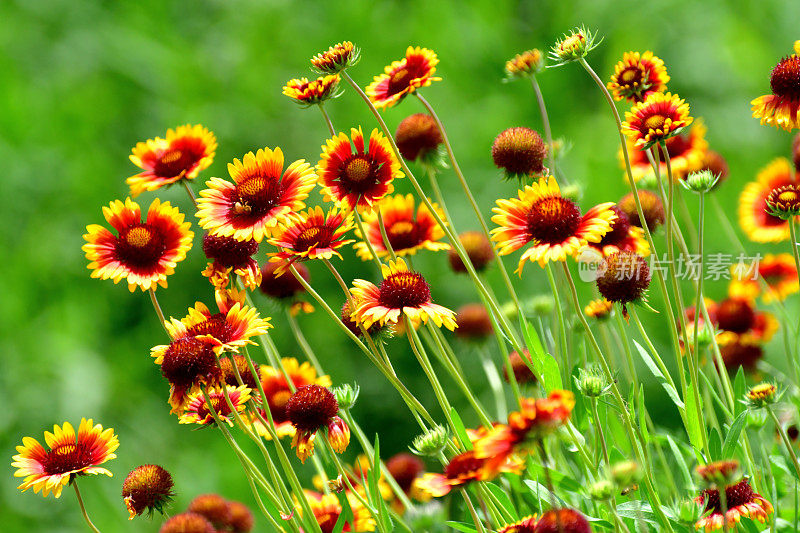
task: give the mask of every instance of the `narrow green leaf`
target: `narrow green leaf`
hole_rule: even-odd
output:
[[[564,500],[551,492],[543,485],[533,480],[525,480],[524,482],[527,487],[543,501],[550,502],[557,501],[560,506],[567,507],[569,506]]]
[[[562,389],[563,387],[559,366],[556,360],[549,354],[545,354],[543,360],[543,372],[542,372],[545,383],[545,388],[548,392],[557,389]]]
[[[519,515],[516,510],[507,492],[502,488],[495,484],[487,482],[485,485],[489,491],[493,494],[497,501],[508,514],[516,521],[520,519]]]
[[[695,404],[694,391],[692,387],[688,387],[686,393],[686,409],[687,431],[690,443],[698,451],[702,451],[703,447],[702,432],[701,423],[698,416],[697,408]],[[702,398],[700,398],[700,408],[702,412]]]
[[[734,400],[734,416],[738,416],[745,409],[745,405],[740,401],[745,395],[747,387],[743,367],[740,366],[735,377],[733,390]]]
[[[519,315],[520,321],[527,346],[532,356],[535,355],[536,357],[541,359],[546,353],[539,337],[538,333],[533,325],[525,317],[520,309]]]
[[[466,432],[465,427],[462,421],[455,408],[451,407],[450,414],[456,429],[457,436],[467,451],[472,450],[473,448],[472,444]]]
[[[646,410],[644,396],[644,390],[642,385],[640,387],[638,398],[638,406],[637,406],[639,422],[639,427],[643,438],[645,443],[646,444],[650,442],[650,438],[649,433],[647,428],[646,417]]]
[[[681,473],[684,483],[684,489],[687,489],[693,486],[692,478],[684,457],[677,445],[670,435],[666,435],[667,441],[670,448]]]
[[[468,524],[459,522],[451,521],[446,521],[445,525],[458,531],[466,533],[475,533],[476,531],[475,526]]]
[[[710,460],[715,461],[725,459],[722,455],[722,440],[719,433],[716,429],[712,429],[709,434],[709,447],[711,455]]]
[[[721,459],[727,459],[732,458],[736,449],[739,439],[739,437],[747,421],[747,411],[742,411],[736,418],[731,425],[728,431],[723,445]]]
[[[637,342],[634,339],[633,343],[647,366],[665,390],[670,398],[679,410],[684,410],[685,406],[676,389],[670,385],[668,381],[648,352]]]

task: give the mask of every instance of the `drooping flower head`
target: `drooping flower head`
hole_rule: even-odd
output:
[[[477,231],[468,231],[461,233],[458,237],[461,245],[464,249],[472,265],[477,272],[483,271],[490,263],[494,257],[492,244],[483,232]],[[467,269],[455,249],[451,248],[448,252],[448,260],[452,270],[457,273],[466,273]]]
[[[496,137],[492,146],[491,153],[495,165],[503,171],[506,178],[510,179],[514,178],[521,179],[540,175],[548,171],[544,166],[544,161],[547,156],[548,148],[539,133],[527,127],[515,127],[504,130]]]
[[[409,453],[405,452],[401,452],[390,457],[386,462],[386,468],[389,473],[395,480],[403,492],[408,495],[415,495],[416,484],[425,469],[425,465],[420,459]]]
[[[448,250],[450,245],[440,242],[445,234],[426,205],[422,202],[415,212],[415,203],[413,194],[386,196],[376,204],[374,210],[363,214],[363,222],[367,237],[379,258],[386,258],[389,254],[382,237],[378,211],[382,218],[389,243],[397,256],[413,255],[419,250],[425,249],[433,251]],[[369,246],[362,240],[354,245],[358,256],[365,261],[370,261],[372,257]],[[433,206],[437,211],[441,219],[444,215],[435,202]],[[363,240],[361,233],[356,228],[356,236]]]
[[[207,277],[216,288],[223,289],[228,286],[231,272],[241,277],[242,281],[249,289],[253,290],[257,288],[261,282],[261,271],[257,261],[251,257],[258,252],[259,243],[252,239],[242,241],[231,237],[216,236],[206,232],[203,238],[203,251],[209,261],[203,275]]]
[[[342,505],[335,494],[322,494],[305,489],[304,494],[310,506],[312,512],[323,533],[332,533],[339,518],[343,511]],[[352,522],[345,522],[342,532],[367,532],[375,530],[376,524],[369,511],[361,504],[357,498],[348,492],[346,496],[354,517]],[[298,512],[302,512],[302,508],[298,506]]]
[[[704,489],[695,499],[696,502],[701,503],[705,502],[705,510],[708,514],[695,523],[695,529],[702,529],[707,532],[723,529],[723,522],[726,522],[729,529],[734,530],[743,517],[765,523],[773,510],[772,504],[753,490],[746,478],[741,481],[725,486],[727,513],[723,519],[722,506],[719,489],[715,488]]]
[[[439,61],[435,53],[430,49],[408,46],[405,57],[392,63],[384,69],[384,73],[375,77],[373,82],[366,89],[366,93],[377,109],[388,108],[398,103],[406,96],[420,88],[428,86],[434,81],[438,81],[442,79],[433,76]]]
[[[305,212],[298,213],[296,218],[286,224],[279,224],[275,231],[275,236],[268,241],[281,249],[271,258],[273,262],[281,261],[285,263],[275,270],[275,274],[282,274],[293,262],[317,259],[329,259],[335,255],[342,258],[337,249],[354,241],[350,239],[343,239],[344,235],[353,227],[352,215],[334,207],[325,213],[321,207],[317,206]]]
[[[394,136],[396,144],[401,155],[408,161],[418,161],[431,164],[439,157],[439,148],[443,142],[443,137],[434,118],[430,115],[418,112],[407,117],[400,122]]]
[[[303,462],[314,453],[314,442],[317,432],[322,430],[327,432],[327,436],[336,453],[342,453],[349,443],[350,431],[346,424],[336,415],[339,409],[338,403],[333,393],[326,387],[314,384],[301,387],[287,400],[285,408],[287,417],[296,431],[292,443],[292,447],[296,448],[297,457]]]
[[[455,331],[456,336],[465,340],[480,341],[485,339],[493,333],[493,326],[488,312],[486,308],[483,304],[475,303],[464,305],[457,310],[456,317],[457,328]]]
[[[612,209],[613,203],[603,203],[591,209],[583,216],[575,202],[562,196],[554,177],[549,176],[523,188],[517,198],[498,200],[491,220],[500,226],[492,230],[492,238],[498,245],[500,254],[505,255],[517,250],[528,243],[532,244],[521,257],[517,271],[520,275],[526,261],[537,262],[542,266],[549,261],[565,261],[567,256],[573,256],[589,242],[598,243],[610,229],[616,215]]]
[[[789,222],[773,215],[768,212],[767,199],[772,191],[781,187],[798,184],[789,160],[782,158],[776,158],[758,173],[756,180],[747,184],[740,194],[738,208],[738,215],[740,226],[749,239],[755,242],[780,242],[788,239],[790,235]]]
[[[788,253],[775,254],[766,254],[760,261],[741,267],[735,264],[732,268],[732,278],[729,285],[729,295],[740,298],[749,299],[754,299],[760,295],[765,303],[771,303],[777,300],[782,301],[799,290],[797,269],[792,254]],[[762,292],[759,278],[767,285],[766,289]]]
[[[623,304],[623,312],[626,305],[631,302],[636,302],[644,298],[651,279],[651,272],[645,259],[635,252],[625,251],[620,251],[607,256],[601,265],[600,273],[596,280],[598,290],[605,299],[611,302]]]
[[[638,196],[642,209],[645,220],[650,231],[654,231],[659,226],[663,224],[665,220],[665,214],[663,204],[658,195],[648,190],[638,189]],[[633,193],[629,193],[620,199],[617,205],[628,217],[631,225],[643,228],[642,220],[639,215]]]
[[[212,523],[206,519],[203,515],[191,512],[183,512],[172,517],[163,524],[159,530],[159,533],[216,533],[216,530]]]
[[[633,103],[640,102],[653,92],[662,92],[666,91],[666,85],[670,78],[666,71],[664,62],[650,51],[642,53],[632,51],[624,53],[623,59],[615,65],[614,72],[607,86],[616,100],[625,99]]]
[[[623,124],[624,133],[634,142],[635,146],[644,149],[680,133],[682,129],[690,125],[693,120],[689,115],[689,105],[675,94],[654,92],[647,96],[645,100],[633,106],[631,110],[626,113],[626,120]]]
[[[122,494],[123,500],[130,514],[129,520],[146,512],[151,515],[155,510],[163,514],[165,508],[171,501],[174,494],[172,490],[174,483],[169,472],[159,465],[146,464],[133,469],[124,480],[122,487]]]
[[[406,317],[415,325],[430,320],[438,327],[443,326],[451,330],[456,328],[454,312],[431,301],[430,286],[421,274],[411,271],[401,258],[382,266],[383,279],[379,287],[367,281],[358,279],[354,281],[354,287],[351,292],[358,306],[352,318],[366,328],[377,322],[384,326],[388,323],[397,324],[401,318]]]
[[[280,148],[266,148],[245,154],[243,160],[235,159],[227,167],[233,183],[216,177],[206,183],[208,188],[200,192],[201,198],[197,200],[199,224],[213,235],[218,236],[232,237],[238,240],[253,240],[260,242],[271,233],[277,224],[286,220],[292,213],[305,207],[304,201],[315,185],[316,175],[313,168],[303,160],[294,161],[284,172],[284,155]]]
[[[405,176],[400,170],[400,164],[394,155],[389,141],[376,129],[372,129],[367,146],[360,127],[351,129],[350,139],[344,132],[327,140],[317,167],[325,201],[332,201],[348,210],[356,209],[363,210],[369,208],[376,202],[394,190],[393,180]]]
[[[345,300],[341,309],[340,316],[341,321],[348,329],[352,333],[359,338],[363,336],[362,328],[358,322],[353,319],[354,312],[358,308],[358,304],[355,300],[353,306],[349,300]],[[370,337],[383,332],[396,332],[396,328],[392,329],[382,326],[379,322],[375,322],[368,327],[364,328]]]
[[[355,65],[360,60],[360,50],[349,41],[345,41],[330,47],[327,51],[315,55],[311,60],[312,66],[322,73],[336,74],[347,68]]]
[[[474,449],[452,457],[446,466],[442,474],[426,473],[417,482],[418,488],[425,494],[431,497],[441,497],[446,495],[454,489],[461,487],[475,481],[484,481],[492,479],[502,472],[512,472],[519,471],[522,466],[519,461],[510,459],[498,462],[495,466],[486,459],[477,457]]]
[[[260,289],[262,293],[272,298],[280,300],[291,300],[296,296],[305,292],[305,288],[291,273],[287,271],[288,265],[286,260],[279,261],[270,261],[265,263],[262,267],[262,280],[260,285]],[[308,269],[303,263],[294,263],[294,266],[298,273],[306,282],[310,282],[310,274]]]
[[[167,287],[166,277],[174,273],[175,265],[184,259],[191,246],[194,233],[189,230],[191,224],[183,221],[185,216],[167,202],[162,203],[157,198],[150,204],[145,221],[141,220],[140,206],[127,197],[125,201],[115,200],[102,209],[105,219],[115,230],[116,234],[102,226],[94,224],[87,226],[87,233],[83,237],[87,242],[82,248],[88,260],[92,278],[111,279],[116,283],[125,278],[132,293],[138,287],[144,291],[154,289],[158,286]]]
[[[187,125],[168,130],[165,139],[158,137],[137,143],[129,157],[134,164],[144,171],[126,179],[131,190],[131,194],[134,198],[144,191],[152,191],[174,183],[182,179],[191,180],[197,177],[198,173],[209,166],[213,161],[217,144],[214,134],[200,125]]]
[[[789,131],[800,127],[800,41],[796,41],[794,45],[794,53],[780,60],[778,64],[773,68],[770,78],[771,94],[758,97],[751,102],[752,106],[753,118],[760,118],[760,123],[769,125]]]
[[[195,424],[203,426],[207,426],[216,423],[212,410],[216,413],[220,420],[233,427],[235,417],[233,414],[234,410],[229,405],[221,388],[213,388],[206,391],[212,403],[210,408],[202,392],[195,393],[189,398],[184,412],[179,418],[179,424]],[[236,412],[241,413],[245,410],[247,403],[250,399],[251,389],[245,385],[237,387],[226,385],[228,396]]]
[[[516,55],[505,63],[505,70],[506,74],[509,79],[518,78],[525,78],[540,72],[544,67],[544,57],[540,50],[535,49],[528,50]]]
[[[329,99],[335,98],[341,94],[337,90],[341,77],[337,74],[333,74],[320,77],[315,80],[309,80],[305,77],[298,79],[290,79],[283,88],[283,94],[291,98],[297,103],[305,107],[322,103]]]
[[[23,437],[23,445],[16,447],[18,454],[13,456],[12,466],[16,468],[14,476],[25,478],[17,488],[24,491],[32,487],[36,494],[41,490],[44,497],[52,493],[56,499],[60,497],[63,487],[69,484],[75,476],[104,474],[111,477],[112,473],[99,465],[117,457],[113,452],[119,447],[119,441],[112,428],[105,429],[99,424],[95,425],[92,419],[83,419],[80,424],[77,435],[72,425],[67,421],[61,426],[55,425],[52,433],[45,431],[44,436],[48,451],[37,440],[30,437]]]
[[[697,119],[690,127],[689,132],[675,135],[667,138],[665,142],[670,161],[673,178],[677,180],[684,180],[689,173],[702,170],[708,149],[708,143],[705,138],[706,127],[701,119]],[[628,137],[626,141],[628,145],[628,150],[633,178],[638,183],[642,180],[655,180],[654,168],[647,156],[647,152],[636,146],[635,139]],[[668,174],[666,162],[666,157],[662,148],[657,145],[653,148],[659,156],[659,174],[662,178],[666,178]],[[624,157],[620,149],[619,154],[620,165],[625,168]]]
[[[591,528],[587,519],[577,510],[565,508],[553,509],[543,513],[537,522],[534,532],[537,533],[591,533]]]
[[[529,351],[524,348],[522,357],[517,351],[510,352],[508,358],[508,362],[504,364],[503,369],[504,378],[506,382],[510,382],[509,371],[509,365],[518,384],[531,383],[536,383],[536,377],[530,368],[531,358]]]
[[[326,375],[318,376],[313,366],[308,362],[300,363],[296,358],[282,358],[281,363],[281,369],[266,365],[262,365],[260,369],[262,386],[278,436],[295,436],[295,429],[289,419],[286,408],[289,399],[292,395],[292,389],[298,389],[307,385],[317,385],[323,387],[331,387],[330,377]],[[256,420],[255,425],[258,432],[262,437],[270,438],[270,434],[260,422]],[[291,382],[291,387],[284,376],[284,371]]]
[[[610,208],[615,214],[616,218],[611,224],[611,228],[602,238],[599,243],[590,243],[589,246],[599,251],[604,257],[620,251],[629,251],[634,252],[643,257],[648,256],[650,252],[649,245],[644,235],[644,230],[637,226],[632,225],[626,213],[619,206],[615,205]]]

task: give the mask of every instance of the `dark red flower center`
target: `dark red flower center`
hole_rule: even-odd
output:
[[[328,226],[322,225],[321,226],[315,225],[304,229],[296,236],[293,247],[294,251],[301,252],[310,250],[313,248],[324,248],[329,246],[333,239],[334,230]]]
[[[687,136],[677,135],[666,140],[667,152],[671,160],[683,155],[691,148],[692,144],[690,140]],[[663,153],[663,149],[659,146],[658,146],[660,161],[664,162],[666,159]]]
[[[612,206],[611,208],[617,216],[617,219],[612,223],[610,231],[603,236],[600,242],[600,246],[609,245],[617,245],[623,242],[629,235],[631,225],[628,216],[617,206]]]
[[[400,309],[404,307],[417,307],[423,304],[430,302],[431,297],[429,285],[421,274],[413,272],[405,271],[391,274],[382,281],[379,291],[380,292],[379,299],[380,304],[391,309]]]
[[[256,174],[247,177],[238,183],[231,194],[230,201],[232,205],[230,211],[234,221],[238,221],[243,225],[250,225],[267,214],[280,203],[283,192],[282,181],[277,177],[268,176],[261,174]]]
[[[395,94],[404,90],[408,87],[410,81],[413,77],[413,75],[410,71],[407,66],[393,73],[389,81],[388,88],[389,94]]]
[[[756,494],[752,489],[747,480],[744,479],[738,483],[725,487],[727,508],[731,509],[747,503],[753,502]],[[719,490],[715,489],[707,489],[702,492],[701,496],[708,496],[708,501],[706,507],[706,511],[711,510],[715,513],[721,513],[722,511]]]
[[[137,514],[141,514],[147,509],[159,508],[170,500],[172,495],[173,480],[167,471],[158,465],[149,464],[138,467],[129,473],[123,483],[122,490],[122,498],[130,498],[129,504]]]
[[[192,384],[195,380],[219,373],[212,346],[193,337],[185,337],[173,341],[164,354],[161,366],[161,373],[172,385],[185,386]]]
[[[770,82],[772,91],[775,95],[792,99],[796,99],[800,98],[800,57],[793,55],[781,60],[772,71]]]
[[[651,114],[644,119],[643,122],[644,129],[648,131],[661,129],[664,125],[668,117],[660,114]]]
[[[528,224],[527,229],[532,239],[538,242],[550,244],[559,244],[574,234],[581,224],[581,213],[576,204],[570,200],[559,196],[550,196],[537,201],[532,205],[528,214]]]
[[[413,482],[424,470],[424,463],[416,457],[407,453],[399,453],[389,459],[386,463],[386,467],[395,479],[402,490],[407,493],[411,490]]]
[[[287,422],[288,418],[286,407],[288,401],[292,395],[291,391],[287,388],[276,391],[269,395],[268,396],[268,404],[275,423]]]
[[[426,238],[426,233],[425,229],[413,221],[397,221],[387,228],[387,236],[391,245],[394,250],[402,250],[412,248],[422,243]]]
[[[191,170],[202,158],[203,153],[192,149],[189,145],[181,148],[177,147],[171,147],[165,150],[156,161],[153,170],[154,174],[161,177],[170,178],[178,176]]]
[[[340,511],[330,511],[315,517],[316,518],[322,532],[323,533],[332,533],[338,520],[341,513]],[[346,522],[342,531],[350,531],[349,526]]]
[[[380,165],[377,165],[367,157],[363,155],[355,155],[342,166],[338,177],[347,190],[359,193],[365,192],[375,185],[378,181],[377,171]]]
[[[737,333],[743,333],[752,328],[755,322],[755,312],[751,304],[746,300],[739,298],[728,298],[720,303],[717,312],[717,317],[718,325],[720,329]]]
[[[475,457],[475,453],[471,451],[453,457],[446,467],[444,473],[446,478],[452,480],[466,480],[475,478],[484,466],[486,461]]]
[[[575,510],[565,508],[563,509],[551,510],[546,512],[541,516],[534,529],[535,533],[591,533],[591,528],[586,518],[579,512]]]
[[[327,425],[328,421],[335,416],[338,411],[338,403],[333,393],[325,387],[313,384],[298,388],[296,392],[289,398],[286,404],[286,411],[288,419],[298,431],[313,432]]]
[[[280,276],[276,276],[275,272],[280,266],[285,265],[285,261],[280,262],[268,262],[263,265],[262,270],[262,280],[260,288],[263,293],[274,298],[288,298],[305,290],[290,271],[284,271]],[[293,266],[304,280],[308,281],[310,279],[309,272],[306,266],[301,263],[295,262]]]
[[[649,268],[645,259],[633,252],[627,251],[622,251],[608,256],[603,263],[604,269],[596,281],[599,292],[609,301],[623,304],[634,301],[639,300],[649,286],[651,275]]]
[[[409,116],[400,123],[395,134],[395,139],[399,150],[402,156],[408,160],[415,160],[419,157],[423,157],[430,152],[435,149],[443,142],[441,134],[434,119],[429,115],[420,113]]]
[[[69,443],[61,444],[49,451],[42,461],[44,472],[48,475],[52,475],[61,474],[84,468],[95,464],[94,449],[88,447],[84,442],[74,443]]]
[[[633,87],[637,84],[642,85],[645,80],[644,73],[638,65],[630,65],[623,70],[618,77],[618,84],[626,86]]]
[[[119,260],[127,266],[142,268],[152,267],[158,263],[166,249],[165,239],[157,227],[142,223],[127,228],[120,235],[116,242],[116,253]]]
[[[222,343],[226,343],[232,340],[235,332],[233,326],[227,321],[225,313],[217,313],[210,316],[204,321],[192,326],[187,329],[187,334],[191,336],[210,335]]]
[[[241,267],[247,264],[251,258],[258,250],[259,244],[254,240],[240,241],[232,237],[228,237],[216,236],[206,233],[203,238],[203,251],[208,259],[216,261],[225,267],[232,268]]]

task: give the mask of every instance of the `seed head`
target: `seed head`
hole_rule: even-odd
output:
[[[162,513],[164,508],[171,500],[174,494],[172,490],[174,483],[169,472],[160,466],[152,464],[146,464],[136,468],[129,473],[122,485],[122,497],[130,515],[129,520],[146,512],[151,515],[155,511]]]

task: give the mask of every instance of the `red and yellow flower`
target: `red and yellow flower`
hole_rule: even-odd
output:
[[[415,202],[412,194],[385,197],[377,203],[374,210],[364,214],[363,221],[368,240],[379,257],[383,258],[389,255],[382,236],[380,222],[376,210],[379,210],[390,245],[397,256],[413,255],[420,249],[435,251],[451,249],[448,244],[439,242],[444,236],[444,232],[425,204],[421,203],[415,213]],[[370,249],[362,239],[354,245],[358,256],[366,262],[372,259]],[[445,216],[434,202],[433,206],[443,220]],[[360,239],[364,238],[357,229],[356,234]]]
[[[134,164],[144,171],[126,179],[126,183],[130,186],[131,194],[134,198],[144,191],[152,191],[184,179],[191,180],[197,177],[198,173],[209,166],[213,161],[217,144],[214,134],[201,125],[187,125],[167,130],[166,139],[158,137],[137,143],[129,157]]]
[[[420,491],[430,497],[441,497],[446,495],[454,489],[476,481],[486,481],[492,479],[502,472],[519,472],[524,465],[518,460],[505,457],[500,461],[491,461],[477,456],[473,449],[455,456],[449,461],[442,474],[432,473],[425,473],[417,482],[417,486]]]
[[[382,266],[383,280],[379,287],[365,280],[357,279],[351,291],[356,303],[356,310],[351,317],[366,328],[377,322],[384,326],[388,323],[397,324],[401,318],[406,317],[415,325],[431,320],[438,327],[444,326],[452,331],[456,328],[455,315],[453,311],[432,302],[429,284],[421,274],[411,271],[401,258]]]
[[[759,172],[755,181],[746,185],[739,197],[738,216],[740,225],[748,238],[755,242],[780,242],[788,239],[790,235],[789,222],[768,213],[766,201],[773,189],[788,185],[796,185],[797,181],[790,162],[785,158],[776,158]]]
[[[92,278],[111,279],[116,283],[125,278],[130,291],[134,292],[138,285],[143,291],[153,289],[158,286],[167,287],[166,277],[174,273],[175,265],[184,259],[192,244],[194,233],[189,230],[191,224],[183,221],[185,216],[167,202],[162,203],[157,198],[150,204],[145,221],[141,220],[141,207],[129,198],[124,201],[116,200],[103,209],[104,218],[116,230],[116,234],[97,224],[87,225],[87,233],[83,237],[87,242],[82,248],[88,260]]]
[[[388,108],[399,102],[406,96],[412,93],[419,88],[428,86],[434,81],[438,81],[442,79],[433,76],[439,61],[435,53],[430,49],[409,46],[406,51],[406,55],[403,59],[393,62],[385,68],[384,73],[375,77],[373,82],[366,89],[366,93],[376,108]]]
[[[253,239],[242,241],[229,237],[216,236],[206,233],[203,239],[203,250],[206,256],[210,260],[202,274],[208,278],[216,289],[223,289],[228,286],[231,272],[239,276],[244,284],[251,290],[255,290],[261,285],[262,273],[258,263],[252,256],[258,252],[259,244]]]
[[[506,255],[529,243],[533,244],[520,258],[517,272],[521,274],[525,261],[538,262],[542,267],[549,261],[565,261],[567,256],[573,256],[589,242],[599,243],[617,217],[612,208],[613,203],[603,203],[591,209],[582,216],[579,208],[573,201],[562,196],[554,176],[548,176],[524,188],[516,198],[498,200],[491,220],[500,226],[492,230],[492,239],[498,243],[500,255]]]
[[[615,65],[614,73],[607,85],[616,100],[625,99],[634,103],[644,101],[649,94],[663,92],[667,89],[666,85],[670,78],[666,71],[663,60],[653,55],[651,51],[641,52],[624,52],[623,59]]]
[[[307,211],[296,215],[295,219],[285,224],[279,224],[275,231],[275,236],[268,241],[281,249],[279,253],[273,254],[271,262],[286,261],[285,266],[276,270],[276,274],[280,274],[286,270],[290,264],[296,261],[319,259],[329,259],[335,255],[342,258],[337,249],[355,241],[342,238],[353,227],[352,220],[352,214],[347,214],[338,208],[332,208],[325,214],[321,207],[317,206]]]
[[[375,128],[371,131],[367,147],[361,128],[351,128],[351,136],[341,133],[325,142],[317,167],[325,201],[332,201],[348,210],[369,208],[384,196],[393,192],[393,180],[405,176],[400,170],[401,166],[394,154],[387,138]]]
[[[104,474],[112,477],[112,472],[98,466],[117,457],[113,452],[119,447],[119,441],[112,428],[105,429],[99,424],[93,424],[93,420],[83,418],[76,433],[71,423],[66,422],[61,426],[55,425],[52,433],[45,431],[44,436],[48,451],[36,439],[24,436],[22,446],[16,446],[18,454],[14,456],[12,466],[17,468],[13,476],[25,478],[18,488],[23,491],[32,488],[36,494],[41,490],[44,498],[52,492],[56,499],[60,497],[63,487],[69,484],[75,476]]]
[[[313,168],[303,160],[294,161],[284,172],[284,155],[280,148],[266,148],[245,154],[242,161],[234,159],[227,169],[234,183],[218,178],[213,178],[205,184],[209,187],[199,193],[197,216],[200,220],[199,225],[215,236],[232,237],[241,241],[250,239],[260,242],[271,233],[277,224],[291,217],[293,212],[305,208],[304,201],[315,185],[316,175]]]
[[[319,104],[327,100],[337,96],[337,88],[340,81],[340,76],[336,74],[319,77],[315,80],[309,80],[305,77],[298,79],[290,79],[283,88],[283,94],[291,98],[296,102],[304,106]]]
[[[723,522],[727,522],[727,529],[735,530],[742,517],[765,523],[769,515],[773,513],[773,507],[767,500],[753,490],[746,478],[737,483],[726,486],[725,489],[727,512],[723,518],[721,501],[719,489],[713,488],[703,490],[694,500],[698,503],[706,503],[705,511],[711,513],[696,522],[695,528],[708,532],[724,528]]]
[[[311,60],[312,66],[319,71],[324,73],[335,74],[357,63],[360,57],[360,51],[351,41],[345,41],[330,47],[327,50],[314,56]]]
[[[322,494],[305,489],[304,494],[318,524],[323,532],[332,532],[343,510],[342,506],[335,494]],[[364,532],[375,531],[376,524],[369,511],[359,501],[355,496],[347,493],[346,496],[354,517],[352,522],[345,522],[342,532]],[[298,511],[302,513],[302,507],[298,506]]]
[[[331,387],[331,381],[328,375],[317,376],[316,369],[308,362],[300,363],[296,358],[282,358],[281,363],[282,370],[265,364],[260,367],[260,378],[269,409],[279,438],[286,436],[294,436],[295,430],[290,421],[286,412],[286,405],[292,394],[292,389],[289,385],[284,375],[284,371],[291,381],[294,389],[313,384],[327,387]],[[259,435],[269,439],[271,435],[259,420],[254,420],[255,426]],[[266,414],[262,412],[262,416],[266,419]]]
[[[683,180],[689,173],[702,170],[706,162],[706,155],[708,151],[708,143],[705,138],[706,127],[701,119],[697,119],[692,125],[687,135],[679,134],[667,139],[665,143],[670,160],[673,178],[677,180]],[[635,181],[638,182],[643,178],[654,176],[654,172],[646,151],[640,150],[632,139],[628,137],[627,141],[632,174]],[[668,175],[666,161],[662,148],[658,146],[659,160],[659,174],[663,179]],[[624,158],[621,149],[619,155],[620,164],[625,168]]]
[[[499,529],[497,533],[534,533],[537,522],[537,515],[529,515],[518,521],[504,526]]]
[[[654,144],[665,140],[679,133],[681,129],[690,125],[693,120],[689,115],[689,105],[677,96],[670,93],[653,92],[647,96],[645,100],[633,106],[631,110],[626,113],[626,120],[623,124],[623,131],[634,143],[636,147],[647,148]]]
[[[785,300],[788,296],[799,291],[798,274],[793,257],[789,252],[780,254],[766,254],[763,259],[750,265],[744,265],[742,269],[739,265],[732,266],[732,277],[729,287],[729,296],[751,299],[761,296],[764,303],[768,303]],[[766,285],[766,290],[762,292],[759,277]]]
[[[220,420],[233,427],[235,417],[233,411],[225,398],[225,394],[221,388],[212,388],[207,391],[211,404],[211,410],[202,391],[194,393],[189,399],[184,412],[179,418],[179,424],[196,424],[204,426],[214,424],[215,420],[212,410],[216,413]],[[243,385],[238,387],[228,386],[226,392],[237,413],[243,413],[251,396],[251,389]]]
[[[794,53],[780,60],[771,73],[770,82],[772,94],[761,96],[751,101],[754,118],[760,118],[761,124],[766,124],[789,131],[800,127],[800,41],[795,41],[794,46]]]
[[[597,250],[605,257],[621,251],[627,251],[634,252],[643,257],[648,256],[650,252],[649,245],[644,235],[644,230],[637,226],[632,225],[626,213],[615,205],[610,208],[618,217],[611,223],[611,228],[601,239],[598,243],[589,243],[588,246]]]
[[[346,423],[337,415],[339,408],[335,395],[326,387],[314,384],[299,387],[287,400],[285,407],[287,417],[295,430],[291,447],[296,449],[297,456],[303,462],[314,453],[314,442],[318,432],[325,431],[327,440],[336,453],[343,453],[349,444],[350,438],[350,430]]]

